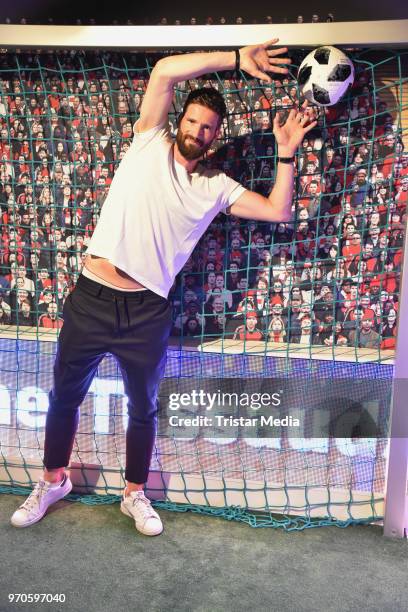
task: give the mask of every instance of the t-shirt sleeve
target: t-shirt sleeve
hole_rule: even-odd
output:
[[[219,212],[222,212],[226,214],[226,209],[234,203],[242,194],[247,189],[238,182],[225,174],[221,174],[219,178],[221,182],[221,191],[220,196],[218,200],[219,206]]]
[[[167,140],[171,138],[170,131],[170,127],[167,119],[159,125],[153,127],[148,130],[141,132],[136,132],[136,127],[138,122],[135,123],[133,130],[134,135],[132,143],[132,147],[142,148],[154,141],[156,142],[160,140]]]

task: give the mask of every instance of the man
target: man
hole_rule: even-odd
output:
[[[245,324],[237,327],[234,333],[233,340],[254,340],[259,341],[263,339],[263,335],[261,331],[257,326],[258,319],[256,311],[247,311],[245,317]]]
[[[24,265],[19,265],[17,269],[17,275],[16,279],[12,280],[10,284],[12,290],[15,285],[18,278],[21,278],[23,281],[22,287],[28,291],[33,298],[35,291],[35,285],[33,281],[27,277],[27,271]]]
[[[168,129],[168,114],[173,98],[174,84],[215,71],[233,70],[239,57],[241,68],[254,77],[271,82],[268,72],[286,73],[290,59],[278,58],[286,49],[269,50],[277,38],[262,45],[247,46],[235,52],[196,53],[166,57],[158,61],[151,75],[138,120],[134,127],[134,138],[116,173],[88,250],[86,265],[64,307],[64,325],[60,335],[54,370],[54,386],[50,394],[50,405],[47,416],[44,449],[44,475],[28,499],[12,517],[13,525],[21,527],[33,524],[42,518],[50,504],[65,496],[73,488],[65,469],[68,465],[78,421],[79,407],[88,390],[98,365],[108,351],[114,355],[121,370],[128,402],[129,422],[126,437],[126,486],[121,506],[122,512],[135,520],[136,528],[145,535],[158,535],[164,527],[144,494],[155,437],[158,386],[164,371],[168,338],[171,326],[171,308],[167,298],[175,277],[189,257],[198,241],[215,216],[221,211],[245,218],[269,222],[290,221],[294,168],[292,163],[297,147],[317,122],[310,122],[305,106],[301,111],[293,109],[284,125],[280,125],[279,115],[273,120],[279,160],[275,186],[268,198],[248,190],[218,170],[205,170],[197,164],[218,136],[225,113],[225,102],[215,89],[194,90],[188,97],[179,121],[176,142],[172,142]],[[215,298],[224,310],[222,296]]]
[[[301,307],[301,298],[296,296],[292,292],[292,296],[288,304],[287,308],[285,312],[285,316],[287,320],[287,324],[286,328],[288,333],[289,342],[294,343],[299,342],[299,338],[301,334],[301,319],[302,317],[300,309]]]
[[[232,312],[236,314],[238,306],[248,295],[248,279],[246,275],[241,277],[238,282],[236,291],[233,292],[233,301]]]
[[[227,312],[231,312],[233,301],[233,295],[231,291],[225,288],[224,273],[217,273],[216,276],[215,287],[207,292],[206,298],[206,302],[210,301],[215,295],[220,294],[223,299],[225,303],[225,307]]]
[[[234,294],[238,289],[238,284],[241,278],[241,275],[239,271],[239,265],[235,262],[231,262],[227,271],[227,288],[232,294],[233,302],[234,300]]]
[[[61,329],[63,324],[63,320],[58,316],[58,308],[55,302],[51,301],[48,305],[46,314],[42,314],[39,318],[38,323],[40,327],[51,329]]]
[[[259,99],[262,109],[267,110],[271,109],[272,108],[273,100],[273,92],[272,87],[266,87],[264,90],[263,94]]]
[[[353,208],[363,205],[366,199],[372,197],[372,188],[367,178],[367,170],[364,168],[359,168],[356,172],[355,176],[353,180],[351,197],[350,201]]]
[[[380,147],[379,153],[380,157],[383,161],[381,168],[383,175],[386,179],[392,177],[393,171],[393,167],[397,157],[395,149],[397,140],[395,134],[392,132],[388,132],[390,133],[385,134],[384,138]]]
[[[371,309],[367,309],[361,317],[360,327],[357,328],[349,333],[349,345],[355,347],[362,348],[375,349],[379,347],[381,339],[380,336],[373,328],[375,320],[375,314]]]
[[[220,337],[226,329],[227,322],[229,318],[228,307],[221,294],[215,294],[204,306],[204,314],[202,326],[205,331],[205,335],[206,339],[213,339],[218,336]]]
[[[308,183],[302,197],[299,201],[299,213],[302,209],[303,206],[308,212],[310,219],[314,219],[317,215],[323,216],[326,211],[330,211],[330,204],[323,199],[320,199],[320,183],[314,179]]]
[[[197,322],[197,329],[200,328],[201,329],[203,325],[203,317],[200,313],[201,307],[200,303],[197,301],[191,301],[186,303],[185,307],[182,313],[178,315],[174,323],[172,330],[172,335],[178,336],[182,335],[182,331],[187,322],[194,318]]]
[[[193,291],[197,298],[199,302],[202,302],[204,298],[204,294],[202,286],[197,281],[202,280],[196,277],[200,276],[197,274],[186,274],[183,278],[184,287],[184,291],[188,290]]]
[[[329,289],[329,290],[325,289],[324,293],[321,294],[320,298],[316,300],[313,307],[313,311],[315,315],[315,317],[319,322],[323,321],[324,315],[328,312],[333,313],[333,309],[336,305],[334,298],[333,292]]]

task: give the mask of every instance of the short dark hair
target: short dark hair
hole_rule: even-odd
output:
[[[186,99],[180,119],[183,117],[189,105],[193,103],[201,105],[212,110],[218,114],[220,118],[220,124],[227,115],[225,102],[223,96],[214,87],[204,87],[191,91]]]

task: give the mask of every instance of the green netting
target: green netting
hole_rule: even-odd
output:
[[[408,178],[405,116],[407,88],[405,52],[359,50],[351,53],[357,72],[355,85],[345,101],[329,109],[315,109],[318,125],[298,150],[292,222],[276,224],[247,221],[224,215],[215,218],[170,291],[174,321],[166,378],[205,381],[212,378],[252,377],[256,382],[279,376],[285,378],[363,379],[368,386],[376,379],[390,380],[395,339]],[[62,305],[80,274],[86,250],[116,168],[128,148],[151,69],[159,56],[105,52],[25,52],[0,56],[0,134],[2,230],[0,340],[1,379],[0,396],[1,492],[21,493],[37,479],[41,462],[47,394],[51,384],[56,335],[62,324]],[[383,496],[386,440],[362,440],[358,449],[334,438],[326,440],[247,439],[239,431],[233,440],[158,434],[148,491],[162,508],[211,514],[261,527],[270,526],[294,529],[333,523],[339,526],[380,519]],[[271,125],[276,109],[287,114],[298,97],[294,65],[292,77],[266,87],[245,75],[218,74],[178,84],[169,120],[173,130],[189,90],[209,83],[224,93],[229,113],[218,144],[203,163],[210,168],[220,168],[249,188],[268,196],[274,181],[276,154]],[[125,416],[123,385],[113,359],[105,358],[83,407],[72,463],[84,494],[69,497],[87,503],[112,503],[118,499],[123,482]],[[304,54],[294,53],[297,65]]]

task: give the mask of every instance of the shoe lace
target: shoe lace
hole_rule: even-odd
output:
[[[153,508],[152,508],[150,500],[143,495],[138,495],[133,497],[133,506],[137,505],[138,509],[144,518],[156,518],[156,514]]]
[[[49,487],[45,481],[39,481],[29,496],[25,501],[20,507],[30,512],[35,505],[40,505],[41,497],[47,493]]]

